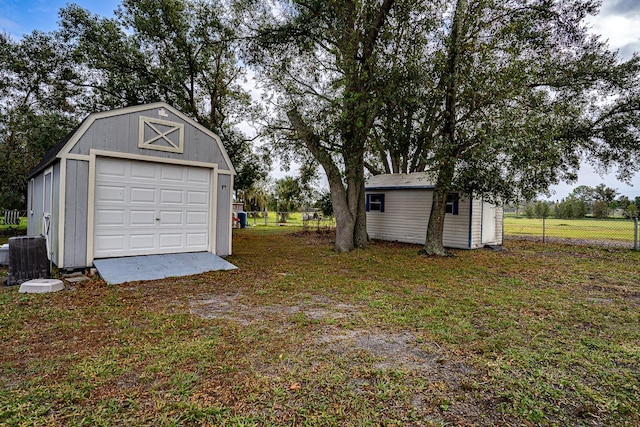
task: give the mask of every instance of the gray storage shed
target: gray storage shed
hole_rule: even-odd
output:
[[[367,231],[371,239],[420,244],[425,244],[426,233],[435,187],[432,176],[427,172],[404,174],[384,174],[371,177],[365,184],[367,219]],[[443,241],[445,248],[474,249],[489,245],[501,245],[503,240],[503,207],[469,195],[454,192],[449,194],[445,219]]]
[[[28,234],[33,235],[43,234],[46,238],[49,257],[59,268],[71,269],[92,266],[94,259],[141,255],[193,252],[209,252],[223,257],[232,253],[232,193],[235,171],[219,137],[166,103],[154,103],[91,114],[51,150],[30,174],[28,190]]]

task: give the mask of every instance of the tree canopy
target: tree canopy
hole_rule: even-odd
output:
[[[138,1],[124,0],[113,18],[102,18],[72,3],[60,10],[60,28],[52,33],[33,32],[16,42],[4,34],[1,39],[2,47],[0,107],[3,111],[0,127],[0,153],[12,182],[3,181],[2,195],[3,207],[24,207],[24,196],[11,195],[13,188],[24,194],[26,173],[52,145],[89,113],[157,101],[168,102],[220,136],[238,173],[234,183],[237,188],[247,188],[267,175],[270,159],[253,149],[251,142],[238,128],[242,121],[251,120],[253,109],[249,95],[244,87],[245,68],[237,57],[239,47],[233,12],[226,2],[195,0]],[[28,133],[41,132],[36,139]]]
[[[443,254],[442,237],[447,195],[452,189],[493,201],[528,200],[560,181],[573,181],[583,157],[604,169],[617,168],[619,178],[628,179],[639,169],[639,56],[624,62],[597,37],[588,34],[584,19],[598,12],[598,1],[482,0],[324,2],[303,0],[277,3],[259,24],[251,58],[271,92],[272,128],[285,150],[304,150],[326,169],[338,225],[337,249],[344,250],[365,244],[360,233],[363,198],[363,165],[370,174],[432,171],[436,187],[424,251],[431,254]]]
[[[424,253],[443,254],[442,235],[448,193],[456,191],[493,201],[530,200],[560,181],[574,181],[581,161],[586,159],[602,170],[615,170],[619,179],[629,181],[640,167],[640,55],[625,61],[587,30],[586,19],[598,12],[598,0],[356,0],[234,0],[124,0],[113,18],[103,18],[72,4],[60,10],[60,30],[50,33],[35,32],[16,42],[2,35],[0,81],[0,154],[16,180],[2,186],[1,202],[8,206],[22,203],[24,187],[17,184],[34,161],[82,116],[90,112],[161,100],[171,103],[220,135],[239,174],[235,183],[249,194],[254,183],[264,179],[270,157],[260,157],[237,126],[244,120],[258,120],[258,111],[243,85],[248,64],[265,92],[261,121],[279,156],[325,169],[337,226],[335,250],[346,251],[367,245],[364,184],[368,174],[431,171],[435,187]],[[611,204],[604,188],[601,201]]]

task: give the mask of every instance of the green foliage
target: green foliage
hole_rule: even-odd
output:
[[[299,181],[289,176],[288,176],[276,181],[275,186],[275,196],[277,203],[276,209],[279,211],[289,212],[298,210],[304,202],[304,197],[303,190],[299,184]]]
[[[266,119],[270,135],[276,149],[285,153],[286,158],[313,158],[315,166],[322,166],[332,189],[337,226],[336,249],[342,252],[367,245],[364,204],[364,158],[375,123],[380,114],[385,77],[381,70],[391,64],[384,58],[396,41],[390,31],[400,7],[407,6],[410,2],[394,0],[353,2],[311,0],[307,2],[278,1],[273,4],[248,1],[241,3],[248,9],[246,26],[253,36],[246,55],[257,71],[259,77],[272,94],[269,99],[272,110]]]
[[[321,192],[318,198],[315,203],[315,207],[319,208],[323,215],[323,216],[328,217],[333,216],[333,206],[331,198],[331,193],[325,190]]]
[[[249,94],[242,88],[244,69],[237,59],[238,43],[232,8],[223,2],[170,0],[161,2],[124,0],[114,18],[102,18],[74,4],[69,4],[60,11],[60,26],[57,32],[45,33],[35,31],[16,42],[4,34],[0,35],[0,72],[3,77],[0,90],[0,161],[7,178],[0,183],[0,207],[24,207],[25,180],[27,172],[36,164],[47,150],[55,144],[87,114],[104,110],[162,100],[185,112],[201,124],[219,135],[238,173],[234,183],[237,188],[248,188],[266,176],[270,158],[253,150],[250,141],[238,129],[238,124],[252,117],[253,113]]]
[[[610,210],[610,206],[609,205],[606,201],[602,200],[599,200],[594,203],[593,208],[593,216],[596,218],[605,218],[609,217]]]
[[[47,151],[78,123],[72,114],[72,103],[78,92],[65,80],[71,73],[71,64],[64,54],[65,50],[52,35],[36,32],[25,36],[20,42],[15,42],[5,35],[0,35],[0,72],[3,76],[0,94],[0,168],[2,175],[0,182],[0,209],[26,209],[27,174],[37,164]]]
[[[529,218],[546,218],[553,214],[553,208],[551,202],[539,201],[535,201],[530,203],[526,203],[524,209],[524,214]]]
[[[626,207],[624,211],[624,216],[627,218],[637,218],[638,216],[639,211],[636,205],[631,203],[629,203]]]
[[[69,5],[61,10],[61,38],[72,47],[77,62],[83,66],[83,84],[95,89],[96,96],[92,97],[92,110],[164,100],[191,116],[204,126],[220,135],[232,162],[238,171],[238,178],[234,183],[236,189],[249,189],[253,183],[265,177],[268,159],[254,153],[248,140],[237,128],[238,124],[252,114],[249,95],[241,86],[245,71],[237,60],[238,44],[232,8],[220,1],[196,1],[170,0],[159,3],[153,0],[124,0],[114,19],[101,18],[76,5]]]
[[[583,200],[578,198],[572,193],[571,195],[559,203],[555,207],[555,214],[556,218],[563,218],[567,219],[582,218],[586,216],[588,212],[587,202]]]

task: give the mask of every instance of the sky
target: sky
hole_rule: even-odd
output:
[[[601,14],[591,19],[592,32],[601,35],[603,39],[608,41],[610,48],[618,50],[623,58],[629,58],[635,52],[640,52],[640,0],[602,0]],[[58,18],[58,10],[69,2],[61,0],[0,0],[0,31],[7,33],[17,39],[33,30],[50,31],[57,28]],[[565,197],[578,185],[587,185],[593,187],[601,183],[616,189],[622,194],[632,198],[640,195],[640,174],[633,178],[631,186],[616,180],[613,174],[599,176],[592,168],[585,164],[581,167],[578,183],[562,184],[550,188],[553,194],[548,199],[555,200]],[[111,16],[121,0],[77,0],[73,2],[97,14],[104,16]],[[275,169],[273,175],[280,177],[285,173]]]

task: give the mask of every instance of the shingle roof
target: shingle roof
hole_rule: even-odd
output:
[[[435,189],[434,178],[434,174],[431,172],[415,172],[417,173],[401,174],[383,174],[373,176],[366,181],[365,186],[365,190],[392,189]]]

